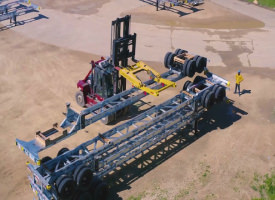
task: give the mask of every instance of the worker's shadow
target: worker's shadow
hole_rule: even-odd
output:
[[[111,190],[109,197],[110,200],[119,200],[123,199],[119,196],[119,192],[131,189],[131,184],[144,175],[174,155],[206,134],[214,130],[219,129],[224,129],[230,126],[235,122],[241,119],[242,115],[247,115],[248,113],[234,106],[234,102],[232,101],[226,103],[222,103],[214,106],[207,112],[203,113],[199,122],[198,131],[196,134],[193,133],[191,127],[187,127],[174,133],[172,136],[160,143],[154,148],[149,151],[144,152],[141,156],[138,156],[129,163],[124,164],[121,168],[114,171],[111,175],[107,175],[106,180],[110,185]]]
[[[241,93],[241,95],[246,94],[251,94],[251,90],[249,90],[243,89]]]
[[[17,21],[16,25],[13,23],[10,24],[2,27],[0,27],[0,32],[3,31],[14,28],[14,27],[19,26],[25,25],[25,24],[33,22],[39,20],[44,19],[48,19],[50,18],[46,16],[41,14],[38,14],[38,16],[28,19],[19,21]]]

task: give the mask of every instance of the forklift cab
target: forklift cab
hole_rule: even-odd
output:
[[[92,86],[94,94],[96,94],[105,99],[110,97],[113,96],[114,92],[114,74],[115,74],[113,65],[106,61],[102,61],[97,64],[96,65],[93,72],[91,79]]]

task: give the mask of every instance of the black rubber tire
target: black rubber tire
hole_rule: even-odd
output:
[[[182,49],[177,48],[174,53],[177,55],[179,55],[178,52]]]
[[[55,182],[56,188],[64,178],[68,177],[68,176],[64,174],[60,176],[59,176]]]
[[[109,193],[109,189],[108,185],[104,182],[101,182],[101,183],[97,185],[94,191],[94,199],[97,200],[107,200]]]
[[[183,53],[188,53],[188,51],[187,51],[179,48],[175,50],[175,54],[178,55],[182,54]]]
[[[93,174],[92,170],[88,167],[85,167],[81,169],[78,173],[76,179],[76,183],[79,189],[84,190],[82,191],[88,190],[91,185],[92,177],[93,179]]]
[[[73,197],[72,200],[93,200],[92,195],[87,191],[85,192],[81,191],[77,191]]]
[[[221,102],[226,95],[226,93],[225,89],[221,86],[220,86],[216,89],[215,94],[215,98],[216,102]]]
[[[187,72],[186,74],[187,71],[187,67],[190,60],[188,59],[186,59],[184,63],[183,65],[182,63],[182,74],[183,76],[187,76]]]
[[[57,185],[57,189],[58,193],[61,198],[68,199],[74,195],[76,187],[75,188],[75,183],[71,177],[63,177],[63,178]]]
[[[214,95],[216,91],[219,86],[220,85],[215,84],[212,89],[212,92],[214,92]]]
[[[76,91],[75,97],[77,104],[82,107],[85,107],[85,101],[84,96],[82,91],[78,91],[77,93]]]
[[[200,55],[196,55],[191,59],[194,60],[196,62],[199,56]]]
[[[168,60],[169,56],[173,53],[171,52],[167,52],[164,58],[164,64],[165,68],[168,68],[169,70],[168,64]]]
[[[191,81],[187,80],[184,84],[183,87],[183,89],[185,92],[188,86],[190,82],[191,84]]]
[[[207,79],[206,78],[201,76],[196,76],[194,80],[193,79],[193,84],[196,84],[203,80]]]
[[[57,157],[67,152],[68,150],[69,152],[69,149],[65,147],[63,149],[62,147],[59,151],[58,150]]]
[[[176,55],[177,54],[173,54],[173,53],[169,55],[167,63],[168,69],[173,68],[175,67],[174,58]]]
[[[187,64],[186,71],[186,75],[191,78],[192,77],[194,76],[195,72],[196,64],[193,60],[189,60],[189,62]]]
[[[41,165],[49,161],[50,160],[52,160],[52,158],[48,156],[44,157],[40,160],[40,165]]]
[[[190,80],[190,82],[187,86],[188,89],[190,87],[193,86],[193,84]]]
[[[207,94],[211,91],[208,90],[204,91],[204,92],[201,97],[201,105],[204,106],[205,99],[207,95]]]
[[[215,84],[212,89],[211,91],[214,93],[214,97],[217,90],[219,87],[219,85]],[[217,99],[215,97],[215,102],[217,102]]]
[[[213,105],[215,101],[214,92],[210,91],[205,98],[204,105],[205,108],[209,108]]]
[[[199,73],[200,73],[204,70],[204,66],[205,68],[207,64],[207,59],[204,57],[199,56],[196,61],[196,69],[198,70],[195,70]]]
[[[77,181],[77,178],[79,173],[82,169],[86,167],[86,166],[82,164],[82,165],[77,166],[74,171],[73,176],[74,181]]]
[[[94,196],[94,192],[97,186],[98,185],[102,183],[102,180],[97,176],[93,176],[91,183],[90,191],[92,195],[93,196]]]
[[[101,119],[101,122],[106,125],[110,124],[113,120],[114,122],[115,116],[116,115],[111,115],[107,116]]]
[[[123,107],[123,111],[122,115],[125,115],[123,116],[127,115],[130,109],[130,106],[128,106],[124,108]]]
[[[183,53],[188,53],[188,51],[186,50],[181,49],[178,53],[179,53],[179,55]]]

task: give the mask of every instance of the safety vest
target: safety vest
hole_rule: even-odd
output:
[[[236,74],[236,84],[240,84],[244,79],[243,79],[242,75],[240,75]]]

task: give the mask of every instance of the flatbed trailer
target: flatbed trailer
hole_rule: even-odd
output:
[[[176,6],[180,6],[185,4],[186,5],[196,6],[200,4],[203,4],[204,2],[204,0],[156,0],[156,10],[158,11],[161,6],[164,9],[166,9],[166,3],[169,3],[170,5],[170,7]]]
[[[33,4],[28,0],[21,0],[13,2],[12,2],[8,4],[4,5],[0,5],[0,21],[10,20],[11,25],[13,22],[16,26],[17,24],[17,17],[21,15],[22,15],[34,10],[40,10],[40,6]],[[19,9],[13,8],[15,4],[22,5],[25,7]],[[25,5],[21,3],[26,3],[26,5]],[[12,11],[9,10],[12,9]]]
[[[102,134],[98,133],[98,136],[80,145],[73,150],[63,149],[60,150],[57,157],[52,159],[49,158],[39,165],[35,165],[28,163],[28,168],[31,173],[29,178],[32,189],[36,193],[39,200],[64,199],[93,199],[101,200],[106,199],[107,190],[108,188],[106,184],[96,181],[108,174],[112,171],[126,162],[157,144],[172,134],[190,124],[196,131],[198,123],[198,120],[202,113],[207,110],[214,101],[218,103],[225,98],[225,92],[221,97],[219,91],[227,89],[229,82],[222,78],[212,73],[208,73],[206,78],[198,76],[193,83],[186,81],[182,92],[161,104],[154,107],[144,112],[123,124],[116,127]],[[91,179],[94,181],[86,181]]]
[[[43,132],[40,131],[36,132],[35,139],[28,141],[24,141],[16,138],[16,145],[32,160],[37,163],[39,163],[41,159],[40,159],[38,154],[44,150],[58,143],[75,134],[80,130],[110,115],[114,114],[118,111],[139,101],[144,97],[148,95],[148,93],[141,91],[135,87],[118,94],[111,97],[91,107],[85,109],[78,113],[71,108],[69,103],[65,104],[67,108],[66,117],[62,122],[59,128],[57,123],[53,124],[53,127]],[[174,70],[170,70],[160,75],[164,78],[167,78],[172,81],[175,82],[183,78],[182,73],[178,72]],[[154,82],[152,79],[144,83],[152,88],[159,88],[163,85]]]

